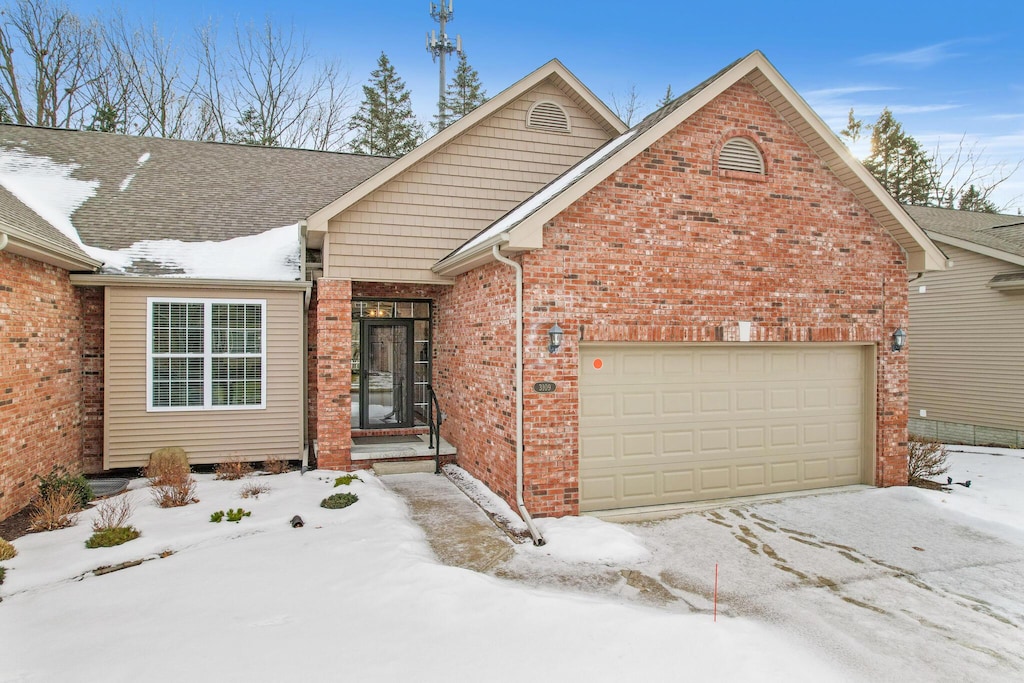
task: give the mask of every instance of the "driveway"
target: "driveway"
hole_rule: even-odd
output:
[[[587,562],[563,560],[554,541],[541,548],[518,544],[513,551],[501,532],[492,531],[487,559],[470,556],[471,567],[501,578],[538,586],[607,596],[664,610],[705,615],[711,629],[715,570],[718,566],[718,615],[766,621],[810,645],[851,675],[850,680],[1003,680],[1024,678],[1024,534],[1010,527],[973,525],[967,517],[943,509],[940,496],[956,496],[912,489],[866,489],[726,505],[688,512],[663,521],[623,524],[650,553],[642,560]],[[444,517],[477,518],[470,525],[478,534],[487,517],[473,504],[458,506],[454,486],[442,477],[410,475],[385,481],[412,502],[418,498],[434,502],[412,508],[441,559],[459,566],[458,535],[451,526],[437,523]]]

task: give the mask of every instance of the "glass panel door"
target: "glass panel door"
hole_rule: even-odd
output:
[[[404,427],[412,426],[414,415],[413,407],[414,383],[412,344],[413,338],[413,321],[377,320],[364,320],[361,341],[362,358],[360,365],[360,395],[359,406],[361,423],[365,428]]]

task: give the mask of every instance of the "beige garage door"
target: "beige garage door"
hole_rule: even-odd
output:
[[[634,343],[613,345],[581,344],[580,482],[582,511],[615,509],[872,482],[869,455],[873,441],[871,347],[847,345],[675,345]]]

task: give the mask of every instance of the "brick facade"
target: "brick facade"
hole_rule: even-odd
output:
[[[0,390],[0,520],[10,516],[28,504],[36,491],[34,476],[46,474],[55,466],[63,466],[74,473],[81,469],[83,443],[82,438],[81,382],[82,372],[82,303],[66,272],[58,268],[5,252],[0,252],[0,376],[3,380]]]
[[[907,325],[907,269],[904,252],[793,130],[751,86],[742,80],[589,192],[545,226],[545,248],[521,256],[525,272],[525,387],[542,380],[556,381],[559,390],[548,395],[525,391],[525,474],[527,507],[538,516],[578,513],[578,341],[738,342],[738,321],[751,321],[753,342],[874,342],[877,346],[877,485],[906,484],[906,353],[891,353],[888,341],[894,328]],[[511,503],[514,499],[513,269],[494,263],[460,276],[451,294],[442,300],[437,375],[443,382],[450,415],[449,438],[459,449],[459,463]],[[717,170],[716,153],[725,140],[737,133],[753,139],[763,152],[768,172],[763,177]],[[566,331],[564,349],[554,357],[547,352],[547,329],[557,320]]]
[[[104,366],[104,289],[100,287],[78,287],[76,290],[80,298],[82,309],[82,414],[83,468],[86,473],[97,473],[103,471]]]

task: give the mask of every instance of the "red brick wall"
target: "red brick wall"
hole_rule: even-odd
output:
[[[888,343],[892,330],[907,325],[907,270],[902,250],[775,111],[747,84],[740,82],[611,176],[545,226],[545,248],[521,257],[526,273],[526,504],[537,516],[571,514],[578,512],[578,337],[593,341],[738,341],[738,321],[751,321],[754,342],[865,341],[878,344],[878,406],[876,482],[881,485],[906,484],[906,353],[891,354]],[[456,412],[462,424],[450,426],[461,464],[511,502],[509,469],[514,461],[511,386],[512,269],[495,264],[461,276],[445,306],[463,319],[449,328],[458,348],[439,363],[438,374],[454,383],[448,389],[467,405]],[[725,139],[737,133],[753,138],[765,153],[767,176],[755,178],[739,173],[718,173],[715,154]],[[565,347],[556,357],[547,354],[547,329],[557,320],[566,331]],[[542,379],[559,383],[555,394],[537,394],[528,388]]]
[[[351,281],[320,278],[316,288],[316,340],[317,404],[316,431],[318,446],[318,466],[322,468],[346,470],[351,468]]]
[[[4,519],[27,505],[37,490],[33,475],[48,473],[53,466],[62,465],[74,473],[80,470],[82,453],[81,410],[81,304],[66,271],[5,252],[0,252],[0,519]]]
[[[104,362],[104,289],[99,287],[76,287],[82,307],[82,414],[83,466],[84,472],[95,473],[103,471]]]

